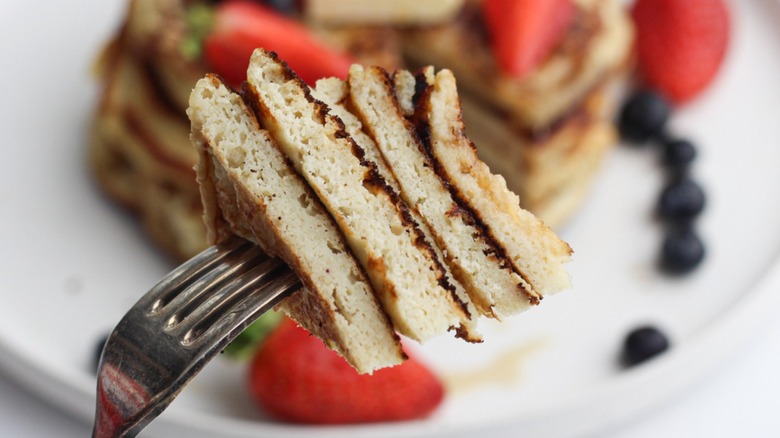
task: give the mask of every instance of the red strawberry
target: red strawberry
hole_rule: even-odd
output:
[[[209,65],[229,83],[237,85],[244,81],[250,57],[255,48],[264,48],[275,52],[307,83],[312,84],[318,79],[332,76],[345,78],[353,59],[346,55],[336,51],[315,38],[304,26],[256,2],[245,0],[231,0],[220,3],[216,6],[213,29],[204,42],[204,54]]]
[[[249,376],[250,391],[265,411],[282,420],[293,422],[327,424],[391,421],[424,417],[435,409],[443,399],[444,389],[438,378],[419,362],[412,358],[397,366],[376,371],[371,375],[360,375],[342,358],[316,338],[287,318],[266,340],[257,353],[251,365]]]
[[[483,0],[483,13],[491,39],[493,52],[501,69],[508,74],[515,77],[522,77],[546,58],[563,36],[574,17],[575,8],[571,0]]]
[[[728,10],[722,0],[637,0],[632,9],[632,15],[636,25],[637,33],[636,41],[640,73],[648,84],[665,95],[674,102],[681,103],[688,101],[704,89],[714,78],[723,60],[728,45],[730,33],[730,23]]]

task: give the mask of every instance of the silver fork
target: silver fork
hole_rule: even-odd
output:
[[[98,373],[96,409],[93,438],[135,436],[165,409],[184,387],[206,364],[253,321],[301,286],[295,274],[282,262],[263,253],[258,247],[238,237],[224,243],[208,248],[167,275],[131,308],[109,336],[102,353]]]

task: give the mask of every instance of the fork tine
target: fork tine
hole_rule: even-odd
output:
[[[150,309],[152,313],[156,312],[167,306],[180,292],[199,278],[203,272],[208,272],[213,266],[222,262],[236,252],[251,249],[254,245],[240,237],[234,237],[217,245],[211,246],[179,266],[172,271],[150,289],[138,302],[138,306]]]
[[[286,265],[277,259],[264,257],[252,259],[246,263],[247,268],[236,273],[202,300],[187,304],[191,308],[176,313],[181,316],[178,324],[172,329],[178,337],[182,339],[184,344],[192,340],[193,335],[201,333],[213,323],[217,317],[228,313],[231,308],[256,291],[263,283],[273,279],[285,271]]]
[[[256,318],[272,308],[285,298],[302,287],[300,279],[291,271],[284,271],[280,276],[263,285],[261,291],[270,290],[279,291],[273,294],[259,293],[252,293],[235,306],[230,314],[217,320],[214,325],[208,328],[200,339],[212,340],[221,339],[212,332],[223,332],[229,329],[229,339],[233,339]],[[222,343],[221,349],[228,343]],[[241,325],[236,324],[236,321],[241,321]]]
[[[213,301],[213,299],[223,287],[237,277],[242,275],[247,271],[271,258],[258,247],[252,246],[246,248],[240,247],[231,251],[216,264],[211,266],[210,270],[190,283],[182,285],[177,295],[172,297],[167,305],[154,311],[163,318],[168,318],[166,328],[171,328],[179,323],[191,313],[208,301]]]

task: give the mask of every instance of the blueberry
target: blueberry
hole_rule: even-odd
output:
[[[628,141],[640,143],[661,135],[670,114],[670,105],[660,94],[647,90],[640,90],[629,98],[624,105],[620,113],[618,126],[622,138]]]
[[[661,218],[674,221],[689,220],[697,216],[704,209],[706,197],[701,187],[695,182],[688,177],[674,179],[661,192],[658,202],[658,213]]]
[[[696,157],[697,153],[696,147],[689,141],[684,139],[671,139],[664,142],[662,161],[666,167],[676,173],[680,174],[685,172]]]
[[[650,326],[645,326],[634,329],[630,332],[625,339],[622,354],[622,363],[626,366],[632,366],[645,361],[665,351],[669,348],[670,344],[666,335],[657,328]]]
[[[688,273],[698,266],[704,258],[705,254],[705,248],[701,240],[695,232],[689,227],[679,227],[677,228],[671,228],[664,239],[661,250],[660,263],[661,270],[669,274],[673,274],[678,275]]]

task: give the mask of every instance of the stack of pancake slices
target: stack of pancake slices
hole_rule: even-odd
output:
[[[255,50],[241,91],[234,90],[217,75],[208,75],[196,83],[187,110],[198,160],[196,168],[210,244],[237,235],[257,243],[268,253],[285,261],[297,274],[305,287],[282,302],[281,309],[348,360],[361,373],[400,363],[404,358],[398,334],[422,342],[449,331],[469,342],[481,341],[475,325],[480,316],[502,319],[536,305],[544,296],[569,288],[569,277],[564,267],[573,250],[536,216],[521,208],[517,196],[477,156],[475,146],[465,134],[455,78],[450,70],[423,69],[419,73],[353,65],[346,79],[321,79],[311,88],[271,51]]]
[[[381,67],[390,72],[405,70],[417,71],[428,65],[451,70],[458,79],[467,134],[476,143],[481,160],[505,178],[508,188],[519,196],[520,204],[555,229],[569,219],[588,192],[590,183],[615,141],[613,119],[615,88],[627,75],[634,30],[623,6],[616,0],[575,0],[575,16],[551,54],[528,74],[518,79],[502,73],[493,57],[477,0],[392,1],[393,9],[371,0],[308,0],[306,9],[290,15],[324,43],[351,56],[360,65]],[[212,7],[216,2],[201,0],[130,0],[121,31],[108,43],[96,66],[104,89],[96,110],[89,152],[91,166],[101,186],[114,199],[136,211],[155,241],[178,259],[188,258],[207,246],[206,230],[202,220],[203,208],[194,169],[198,156],[190,140],[190,122],[185,113],[195,83],[212,70],[203,57],[187,55],[181,49],[191,29],[187,13],[195,7]],[[413,111],[408,101],[414,90],[406,90],[407,95],[397,96],[402,109]],[[396,73],[393,80],[412,83],[408,73]],[[317,87],[321,100],[338,93]],[[490,309],[489,304],[474,300],[480,310]],[[412,9],[399,8],[402,2]]]

